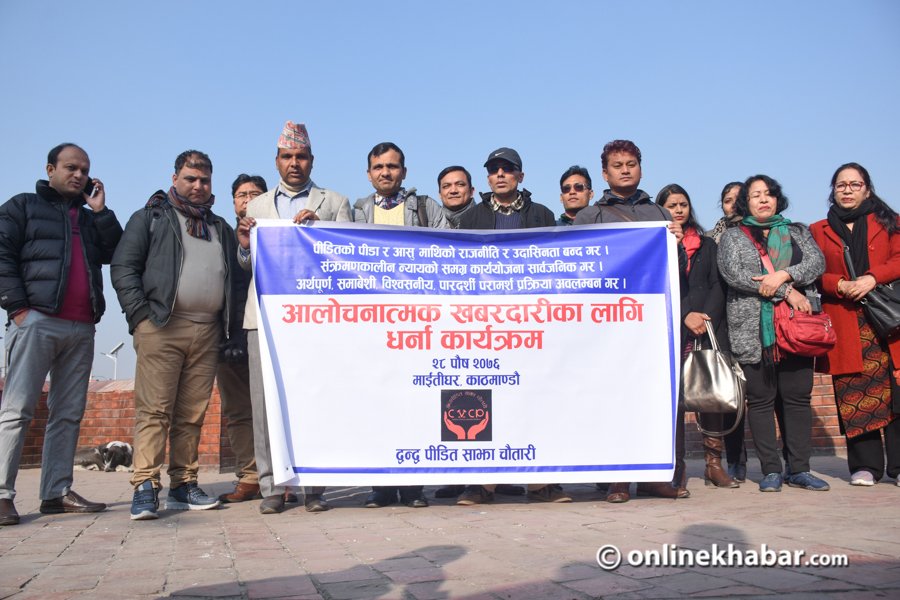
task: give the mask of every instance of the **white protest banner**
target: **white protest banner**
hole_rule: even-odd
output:
[[[674,460],[674,433],[680,366],[677,256],[675,241],[662,222],[481,232],[321,223],[302,227],[278,221],[259,221],[252,239],[260,323],[260,342],[275,481],[292,485],[389,485],[475,483],[556,483],[618,481],[663,481],[671,479]]]

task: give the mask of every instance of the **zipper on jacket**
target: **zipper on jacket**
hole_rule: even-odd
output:
[[[65,293],[71,260],[71,221],[67,210],[68,204],[54,203],[63,216],[64,236],[64,258],[59,280],[59,285],[57,289],[57,296],[54,308],[54,314],[58,313],[61,309],[62,300]]]
[[[174,306],[180,284],[181,273],[183,270],[184,252],[184,248],[179,227],[177,225],[178,219],[169,213],[174,209],[170,209],[167,212],[167,219],[174,232],[176,241],[180,247],[180,252],[178,270],[175,274],[176,278],[176,287],[172,298],[167,317],[162,324],[162,327],[166,326],[170,320],[174,310]],[[175,222],[171,221],[174,217]]]

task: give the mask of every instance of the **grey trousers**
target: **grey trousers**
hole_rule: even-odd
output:
[[[250,371],[250,391],[253,414],[253,435],[257,470],[260,488],[260,494],[265,497],[281,494],[285,491],[284,487],[274,485],[269,437],[267,423],[264,388],[263,383],[258,330],[247,330],[249,363]],[[308,495],[320,495],[325,491],[325,487],[304,488],[304,492]]]
[[[46,377],[50,374],[50,386],[47,400],[49,415],[44,434],[40,491],[41,500],[57,498],[67,494],[73,484],[73,462],[86,402],[86,397],[93,358],[95,324],[58,319],[31,309],[20,326],[11,321],[6,333],[7,361],[7,375],[0,405],[0,499],[14,499],[16,481],[25,438],[39,400]]]

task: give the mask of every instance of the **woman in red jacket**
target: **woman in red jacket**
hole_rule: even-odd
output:
[[[830,206],[827,218],[812,225],[811,233],[825,256],[826,270],[820,280],[824,309],[832,320],[839,341],[824,360],[817,361],[817,369],[832,374],[842,431],[846,437],[851,485],[873,486],[884,475],[886,463],[888,476],[896,478],[900,472],[900,352],[900,336],[887,340],[879,339],[867,321],[860,301],[879,283],[889,283],[900,278],[900,225],[897,214],[876,194],[867,170],[855,162],[839,166],[831,180]],[[844,258],[844,246],[849,249],[857,279],[851,280]]]

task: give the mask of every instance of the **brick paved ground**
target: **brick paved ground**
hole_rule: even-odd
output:
[[[733,491],[704,488],[700,461],[690,461],[692,499],[678,501],[640,498],[623,505],[608,505],[591,485],[566,486],[576,499],[571,505],[535,504],[516,498],[485,506],[460,507],[438,500],[429,509],[362,509],[363,489],[328,489],[333,511],[313,515],[295,507],[280,515],[261,516],[255,501],[206,512],[163,512],[157,521],[133,522],[127,517],[131,494],[126,473],[77,472],[75,489],[88,498],[112,503],[109,512],[93,515],[40,516],[37,495],[39,470],[23,470],[19,476],[17,506],[24,519],[19,526],[0,528],[0,598],[30,599],[271,598],[329,599],[380,598],[433,599],[441,598],[540,599],[726,597],[865,598],[900,598],[900,488],[891,481],[869,488],[850,487],[843,458],[813,457],[813,468],[832,484],[831,492],[819,493],[787,488],[781,494],[760,494],[753,483]],[[849,567],[621,567],[611,572],[600,570],[594,557],[599,547],[609,543],[628,550],[660,550],[665,543],[700,550],[731,543],[742,549],[804,550],[809,554],[846,554]],[[231,486],[230,476],[204,472],[200,484],[213,495]]]

